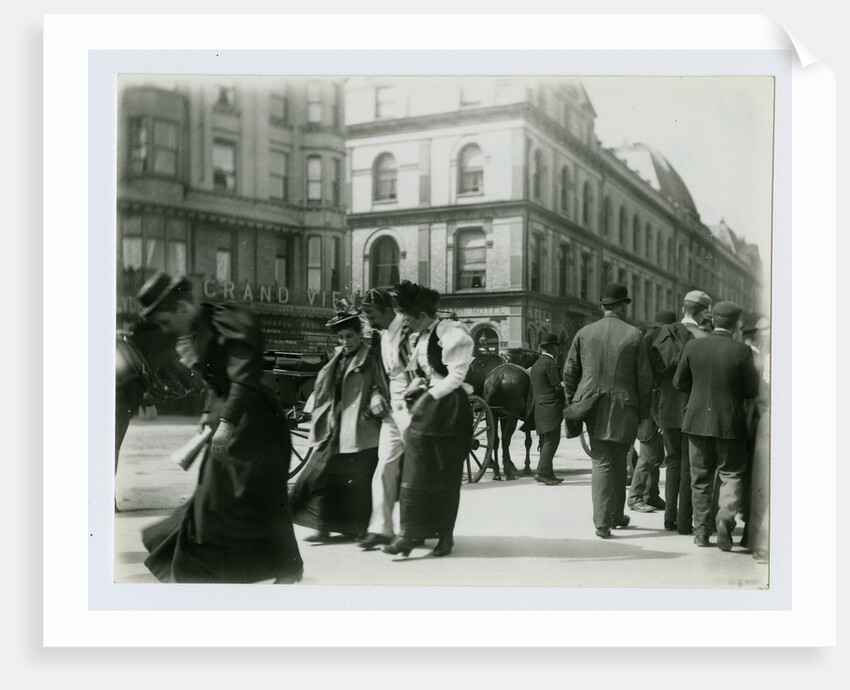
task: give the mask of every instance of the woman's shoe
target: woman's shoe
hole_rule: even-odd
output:
[[[322,530],[318,530],[305,537],[303,541],[308,542],[325,542],[329,540],[330,536],[329,532]]]
[[[381,550],[385,553],[393,555],[401,554],[407,557],[414,546],[418,545],[416,541],[402,537],[397,537],[390,543],[383,546]]]
[[[441,537],[433,551],[433,555],[437,557],[441,557],[449,555],[453,549],[453,537]]]

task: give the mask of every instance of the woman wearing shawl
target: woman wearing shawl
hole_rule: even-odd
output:
[[[388,393],[382,367],[375,350],[363,339],[363,327],[359,312],[344,302],[337,305],[338,314],[326,324],[338,335],[340,345],[332,358],[319,373],[314,386],[314,401],[309,442],[315,449],[295,483],[290,498],[295,523],[315,530],[304,540],[316,542],[327,541],[332,533],[338,533],[355,540],[365,536],[372,509],[371,481],[377,464],[378,441],[382,416],[388,412]]]

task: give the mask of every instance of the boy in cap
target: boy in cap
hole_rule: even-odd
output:
[[[682,432],[688,435],[694,522],[694,541],[697,546],[709,546],[711,505],[715,471],[720,483],[716,520],[717,546],[726,552],[731,549],[735,519],[740,507],[747,461],[746,439],[747,435],[744,401],[758,395],[759,377],[750,347],[732,338],[741,316],[741,308],[733,302],[724,301],[716,304],[713,311],[715,327],[710,336],[687,343],[673,378],[673,386],[689,396],[682,423]]]
[[[657,385],[653,385],[651,415],[641,422],[637,435],[639,446],[638,459],[632,475],[628,501],[629,509],[639,512],[652,512],[656,509],[663,510],[667,503],[660,497],[659,486],[659,467],[664,458],[664,446],[661,431],[658,424],[658,409],[659,393]],[[644,338],[648,348],[663,326],[675,323],[676,317],[674,312],[667,310],[657,312],[654,322],[645,329]]]
[[[703,338],[709,334],[699,327],[703,317],[711,308],[712,300],[704,291],[692,290],[686,294],[683,301],[681,321],[661,328],[648,349],[659,394],[657,421],[662,430],[662,435],[665,451],[665,507],[664,526],[666,530],[687,534],[692,534],[692,508],[688,443],[682,432],[682,419],[687,397],[673,387],[672,378],[680,359],[685,344],[691,340]]]

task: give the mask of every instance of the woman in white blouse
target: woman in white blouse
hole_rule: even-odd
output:
[[[472,415],[468,398],[471,388],[464,380],[473,358],[474,343],[458,321],[437,319],[436,308],[440,294],[429,288],[405,281],[395,287],[398,308],[410,327],[413,346],[409,366],[415,376],[405,397],[410,408],[411,420],[405,436],[400,498],[400,536],[382,549],[387,553],[408,555],[412,549],[426,539],[437,538],[438,542],[433,551],[434,556],[447,556],[453,548],[453,532],[459,505],[463,463],[471,443]]]

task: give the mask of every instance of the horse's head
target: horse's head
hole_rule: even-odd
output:
[[[148,398],[154,402],[182,398],[199,392],[204,388],[200,375],[180,363],[176,348],[176,336],[166,334],[156,325],[149,322],[140,321],[132,328],[131,332],[120,339],[118,346],[121,357],[116,359],[116,366],[120,368],[128,356],[131,362],[130,370],[141,383]],[[122,375],[117,380],[119,385],[128,380],[126,365]]]
[[[476,356],[469,368],[465,381],[471,385],[475,394],[481,395],[487,375],[494,369],[505,362],[500,356],[487,354]]]
[[[505,360],[510,363],[516,364],[524,368],[528,368],[534,364],[540,356],[540,353],[534,350],[519,348],[511,348],[504,351]]]

